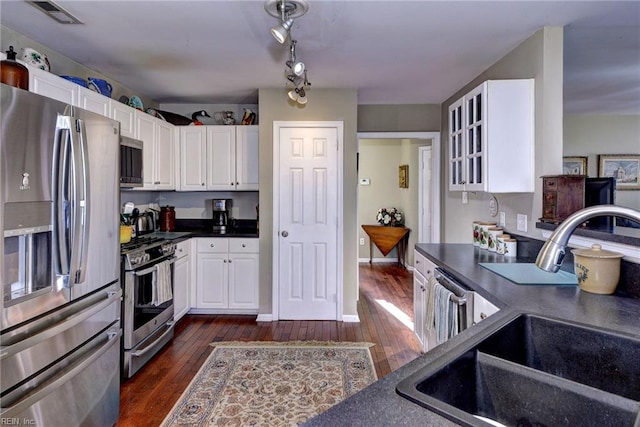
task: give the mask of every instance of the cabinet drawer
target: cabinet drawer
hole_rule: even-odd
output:
[[[557,178],[543,178],[543,191],[545,190],[556,191],[558,187],[558,182]]]
[[[252,238],[231,238],[229,244],[229,253],[259,253],[259,243],[258,239]]]
[[[176,251],[175,256],[176,254],[177,258],[181,258],[189,255],[190,253],[190,249],[191,241],[192,240],[188,239],[180,242],[176,244]]]
[[[197,253],[227,253],[229,249],[229,238],[199,238],[197,242]]]
[[[414,251],[414,268],[424,276],[425,276],[426,265],[427,265],[426,259],[422,254],[417,251]]]

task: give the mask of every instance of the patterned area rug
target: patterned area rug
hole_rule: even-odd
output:
[[[161,426],[292,426],[301,424],[377,380],[376,374],[369,349],[373,344],[367,343],[312,342],[223,342],[211,344],[214,350],[163,422]]]

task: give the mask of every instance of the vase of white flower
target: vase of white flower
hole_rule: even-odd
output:
[[[377,222],[384,226],[402,226],[404,221],[403,213],[394,207],[390,208],[380,208],[376,216]]]

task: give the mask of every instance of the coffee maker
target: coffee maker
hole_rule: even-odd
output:
[[[213,199],[212,209],[213,213],[213,232],[216,232],[222,234],[226,233],[229,219],[229,213],[231,209],[232,201],[231,199]]]

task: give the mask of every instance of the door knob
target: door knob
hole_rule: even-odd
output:
[[[281,235],[286,238],[288,236],[288,232],[286,231],[282,231]]]

